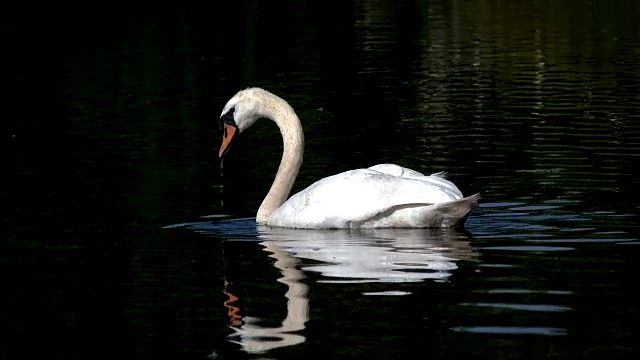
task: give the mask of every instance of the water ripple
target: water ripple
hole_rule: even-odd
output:
[[[461,305],[496,308],[497,309],[522,310],[526,311],[549,312],[564,312],[572,310],[572,308],[566,306],[543,304],[520,304],[498,303],[462,303]]]
[[[556,336],[562,336],[569,335],[568,329],[548,327],[515,327],[493,326],[458,326],[451,329],[458,332],[463,332],[485,334],[519,335],[533,335]]]

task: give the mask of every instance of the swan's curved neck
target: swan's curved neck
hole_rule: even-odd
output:
[[[266,224],[271,214],[281,206],[286,201],[291,190],[303,161],[304,141],[304,137],[302,127],[299,119],[290,105],[284,100],[270,93],[271,96],[265,101],[263,109],[263,116],[272,119],[278,126],[283,138],[283,155],[276,175],[272,185],[269,191],[258,210],[256,217],[257,224]]]

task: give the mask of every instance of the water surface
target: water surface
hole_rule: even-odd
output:
[[[637,286],[639,244],[636,165],[640,153],[640,5],[635,1],[537,1],[526,4],[495,1],[358,1],[336,5],[298,1],[248,1],[205,9],[194,5],[85,8],[45,7],[36,11],[20,5],[0,15],[5,53],[2,70],[8,92],[3,99],[6,186],[0,191],[1,225],[0,359],[147,358],[412,358],[416,356],[453,359],[636,358],[640,339]],[[426,173],[445,171],[465,194],[482,193],[481,206],[469,219],[464,230],[305,231],[255,227],[252,217],[269,187],[279,162],[281,140],[274,124],[262,120],[243,135],[221,167],[217,152],[221,136],[216,121],[224,104],[239,88],[261,86],[289,100],[302,120],[306,138],[305,160],[294,192],[321,178],[349,169],[391,162]]]

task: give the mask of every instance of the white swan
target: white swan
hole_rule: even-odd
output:
[[[287,200],[302,163],[304,146],[304,136],[300,121],[293,109],[285,100],[261,88],[249,88],[238,92],[229,100],[222,111],[220,122],[224,132],[222,144],[219,153],[220,158],[225,155],[233,138],[254,124],[256,120],[263,117],[271,119],[278,125],[283,138],[283,156],[273,183],[257,212],[256,219],[257,224],[279,227],[320,229],[329,228],[401,228],[451,227],[463,225],[471,209],[478,205],[479,194],[464,198],[461,192],[454,184],[443,177],[443,172],[426,176],[416,171],[391,164],[379,164],[366,169],[351,170],[319,180]]]

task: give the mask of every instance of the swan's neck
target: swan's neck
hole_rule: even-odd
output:
[[[269,191],[258,210],[256,217],[257,224],[266,224],[271,214],[281,206],[286,201],[293,186],[303,160],[304,142],[303,130],[298,117],[291,106],[284,100],[278,97],[274,96],[273,100],[266,103],[263,109],[265,113],[264,116],[273,120],[278,126],[283,138],[283,155],[276,175],[272,185]]]

